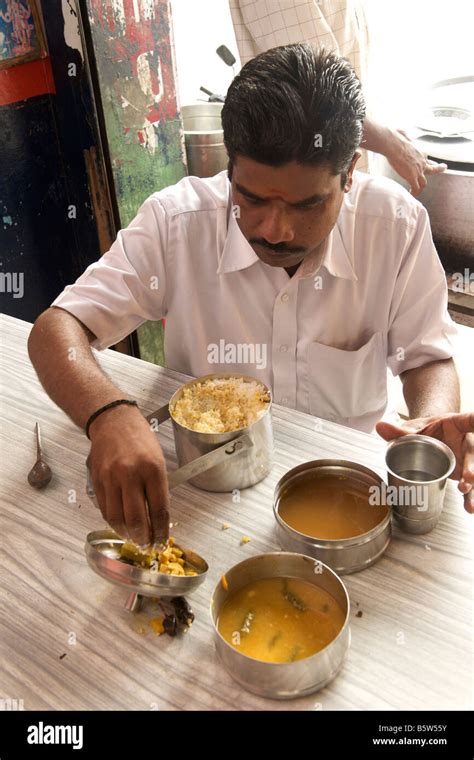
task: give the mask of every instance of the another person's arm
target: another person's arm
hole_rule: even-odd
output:
[[[361,147],[374,152],[384,155],[398,175],[408,183],[411,193],[415,196],[419,195],[427,184],[427,179],[430,175],[444,172],[447,168],[446,164],[427,160],[424,154],[406,134],[403,130],[393,129],[377,122],[371,116],[365,116],[363,140]]]

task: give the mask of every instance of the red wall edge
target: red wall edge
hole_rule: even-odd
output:
[[[9,104],[47,93],[56,93],[50,58],[45,56],[45,58],[14,66],[6,69],[0,70],[0,106]]]

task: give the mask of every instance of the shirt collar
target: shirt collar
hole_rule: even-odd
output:
[[[345,279],[357,281],[352,259],[343,242],[339,226],[341,216],[344,212],[344,206],[342,206],[338,220],[335,226],[331,231],[326,241],[322,262],[318,264],[319,254],[313,254],[303,262],[294,276],[299,279],[313,277],[319,270],[320,266],[324,266],[331,275]],[[243,270],[260,261],[257,255],[240,230],[232,207],[229,204],[227,233],[216,274],[223,274]]]
[[[227,234],[217,270],[217,274],[223,274],[238,271],[249,267],[260,260],[257,255],[242,233],[239,227],[232,208],[228,214]]]
[[[342,210],[336,224],[329,235],[326,242],[326,248],[321,265],[325,267],[329,273],[335,277],[356,281],[358,280],[355,270],[353,260],[353,250],[348,251],[341,236],[340,225]],[[310,273],[315,275],[315,272]]]

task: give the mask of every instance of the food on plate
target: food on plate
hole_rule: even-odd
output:
[[[184,427],[200,433],[223,433],[245,428],[255,423],[266,411],[270,402],[270,396],[266,387],[257,381],[251,381],[238,377],[229,378],[214,378],[183,387],[182,395],[175,402],[171,411],[174,420]]]
[[[163,548],[151,547],[144,549],[132,542],[124,542],[121,548],[121,559],[137,566],[170,575],[191,576],[196,576],[198,573],[187,564],[185,559],[183,550],[176,546],[174,539],[170,537],[164,549]]]
[[[251,582],[229,596],[222,606],[217,623],[218,630],[226,642],[245,655],[265,662],[284,663],[293,662],[310,656],[324,649],[338,634],[344,625],[345,615],[341,607],[327,591],[316,585],[299,579],[278,577],[261,579]]]

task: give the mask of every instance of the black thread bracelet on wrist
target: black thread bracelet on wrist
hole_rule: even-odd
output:
[[[116,406],[121,405],[129,405],[138,407],[137,401],[129,399],[120,399],[111,402],[101,407],[91,414],[86,424],[85,429],[86,435],[90,441],[89,430],[90,426],[95,419],[101,414],[105,411]]]

